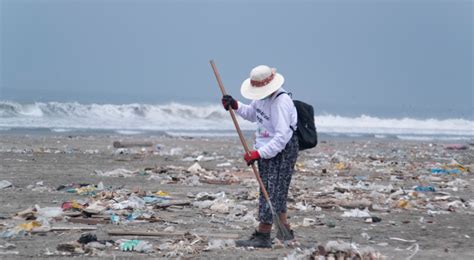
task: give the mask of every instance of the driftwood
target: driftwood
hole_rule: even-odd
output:
[[[200,181],[202,183],[212,184],[221,185],[228,185],[237,184],[241,182],[238,180],[229,179],[227,180],[214,179],[206,178],[200,178],[199,182]]]
[[[82,215],[82,212],[78,211],[74,212],[63,212],[63,216],[74,217],[78,217]]]
[[[71,218],[67,220],[69,221],[67,222],[81,224],[93,225],[102,224],[106,224],[110,222],[111,221],[101,218]]]
[[[58,231],[77,231],[75,230],[88,231],[97,230],[97,227],[85,226],[55,226],[57,227],[43,228],[44,227],[34,228],[32,229],[31,233],[42,233]]]
[[[369,208],[372,206],[372,202],[366,199],[362,199],[354,201],[343,200],[332,198],[326,198],[322,199],[317,199],[309,201],[308,202],[313,205],[323,208],[331,208],[337,206],[350,209],[357,208]]]
[[[165,208],[173,206],[186,206],[191,204],[192,203],[188,200],[173,200],[175,201],[170,201],[159,203],[154,204],[154,208]]]
[[[113,147],[116,148],[121,148],[138,147],[149,147],[153,146],[153,143],[151,142],[128,142],[118,141],[114,141],[113,143]]]
[[[181,236],[190,232],[178,232],[180,231],[174,232],[163,232],[165,231],[159,232],[155,231],[153,232],[141,231],[137,231],[115,230],[111,230],[107,232],[107,234],[113,236]],[[239,234],[227,233],[213,233],[215,234],[207,233],[196,233],[197,236],[204,237],[208,237],[224,239],[235,239],[239,238]]]

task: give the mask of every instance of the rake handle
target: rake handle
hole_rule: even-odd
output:
[[[244,136],[241,130],[234,111],[230,106],[229,108],[229,112],[233,121],[235,127],[241,142],[243,146],[246,153],[250,155],[250,151]],[[252,168],[255,176],[259,184],[261,190],[267,202],[271,205],[270,199],[266,189],[260,176],[257,168],[255,164],[256,163],[252,163]],[[210,60],[210,63],[213,70],[219,86],[223,95],[227,95],[219,73],[215,64],[213,60]]]

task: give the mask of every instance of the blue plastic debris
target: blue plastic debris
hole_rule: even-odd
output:
[[[432,186],[417,186],[415,189],[415,191],[424,192],[435,192],[435,188]]]

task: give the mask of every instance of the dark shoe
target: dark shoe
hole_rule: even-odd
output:
[[[239,247],[246,247],[265,248],[271,248],[271,238],[270,233],[263,233],[256,231],[255,231],[248,240],[237,240],[236,242],[236,246]]]
[[[284,238],[283,234],[279,229],[276,236],[276,238],[279,240],[283,242],[291,241],[295,240],[294,232],[293,230],[289,230],[289,232],[288,237]]]

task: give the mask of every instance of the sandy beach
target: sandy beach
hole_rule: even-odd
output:
[[[472,165],[474,157],[472,145],[466,144],[465,150],[447,150],[447,143],[369,139],[330,139],[321,142],[317,148],[302,152],[299,157],[290,192],[289,215],[299,243],[285,249],[278,245],[271,249],[240,249],[227,244],[221,235],[247,237],[254,224],[257,184],[252,174],[241,159],[241,148],[237,139],[230,137],[217,138],[154,136],[133,136],[94,134],[88,135],[62,134],[58,135],[2,135],[0,143],[0,179],[10,182],[12,186],[1,189],[0,231],[4,235],[0,240],[0,258],[9,259],[41,258],[56,259],[77,256],[112,258],[196,257],[201,258],[268,258],[301,257],[305,259],[316,251],[318,245],[325,245],[330,241],[353,243],[360,249],[369,247],[390,259],[404,259],[412,255],[414,259],[470,259],[474,258],[473,197],[473,184]],[[140,211],[129,209],[112,210],[110,202],[94,214],[77,214],[86,210],[64,206],[64,202],[77,202],[86,206],[93,201],[106,202],[104,193],[119,191],[142,198],[151,194],[189,203],[160,207],[149,203]],[[42,208],[63,206],[62,215],[49,219],[50,227],[88,227],[94,230],[50,230],[35,232],[40,227],[7,237],[6,233],[21,224],[30,222],[41,214],[35,212],[28,218],[18,213],[36,205]],[[85,248],[65,250],[59,244],[78,240],[83,233],[94,233],[98,240],[115,240],[105,248]],[[147,253],[120,251],[118,239],[138,239],[148,241],[153,248]],[[162,232],[161,236],[129,236],[108,234],[112,231]],[[114,140],[129,143],[154,143],[149,147],[113,148]],[[91,184],[90,192],[82,193],[78,190],[63,188],[69,184]],[[94,215],[102,222],[90,225],[71,223],[74,218],[93,219]],[[202,192],[208,192],[209,206],[204,206]],[[459,169],[448,174],[440,172],[435,173],[436,169]],[[127,217],[133,212],[148,212],[136,218]],[[111,215],[118,216],[118,223],[112,223]]]

